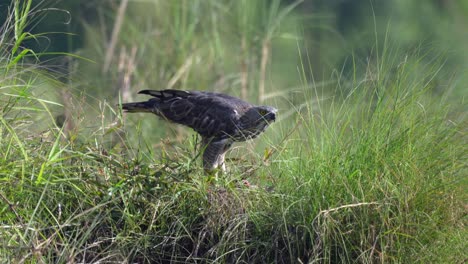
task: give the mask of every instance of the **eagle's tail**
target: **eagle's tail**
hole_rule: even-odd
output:
[[[149,101],[144,101],[146,102],[142,102],[126,103],[122,104],[122,109],[126,112],[132,113],[141,112],[153,112],[155,109],[155,102]]]

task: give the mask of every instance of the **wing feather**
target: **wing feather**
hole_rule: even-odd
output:
[[[167,89],[165,90],[143,90],[138,92],[138,94],[144,94],[149,95],[162,99],[168,99],[176,97],[186,97],[190,95],[190,93],[189,91],[177,90],[171,89]]]
[[[209,92],[173,90],[143,90],[138,93],[154,96],[152,100],[154,107],[153,113],[161,116],[170,121],[190,127],[205,137],[215,137],[219,139],[226,138],[235,133],[239,117],[239,113],[245,112],[252,105],[237,98],[222,94]]]

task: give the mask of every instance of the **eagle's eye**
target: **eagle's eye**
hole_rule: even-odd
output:
[[[263,116],[267,114],[268,112],[268,111],[264,109],[260,109],[259,112],[259,114]]]

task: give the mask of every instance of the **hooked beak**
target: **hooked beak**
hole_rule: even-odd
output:
[[[275,109],[272,111],[266,116],[267,120],[275,122],[276,120],[276,115],[278,111],[279,110]]]

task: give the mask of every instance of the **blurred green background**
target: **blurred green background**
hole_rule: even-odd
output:
[[[434,92],[444,92],[450,87],[453,100],[463,98],[467,81],[468,57],[468,2],[461,0],[430,0],[421,2],[400,0],[308,0],[304,1],[280,0],[178,0],[170,1],[148,0],[103,0],[81,1],[72,0],[50,1],[33,1],[33,14],[25,31],[47,34],[29,40],[22,45],[37,52],[42,65],[60,74],[62,83],[51,96],[66,106],[56,114],[75,121],[70,127],[76,130],[92,128],[96,123],[103,124],[101,119],[83,118],[88,115],[108,118],[99,103],[105,101],[111,105],[117,104],[119,100],[126,102],[145,98],[136,96],[136,92],[143,89],[163,89],[168,88],[219,91],[242,97],[254,103],[274,105],[279,108],[284,120],[303,105],[313,100],[303,92],[308,89],[321,98],[337,97],[353,87],[352,80],[373,78],[369,65],[397,65],[414,59],[423,64],[441,62],[444,66],[436,77]],[[154,120],[140,124],[141,116],[128,117],[132,125],[141,127],[143,133],[154,139],[171,138],[176,134],[178,140],[185,137],[188,132]],[[2,20],[6,18],[12,1],[4,1],[0,8]],[[39,93],[52,94],[46,84],[43,92],[38,88]],[[68,56],[63,53],[70,53],[77,57]],[[75,117],[68,117],[71,111]]]
[[[468,79],[468,0],[331,0],[327,1],[231,0],[2,0],[0,5],[0,230],[0,263],[90,263],[113,261],[117,263],[173,262],[215,263],[466,263],[466,154],[466,95]],[[260,138],[237,145],[228,154],[228,173],[220,177],[203,176],[194,132],[147,114],[120,114],[119,103],[148,99],[137,94],[138,90],[167,88],[218,91],[241,97],[255,104],[272,105],[279,109],[279,119]],[[248,189],[243,180],[253,184]]]

